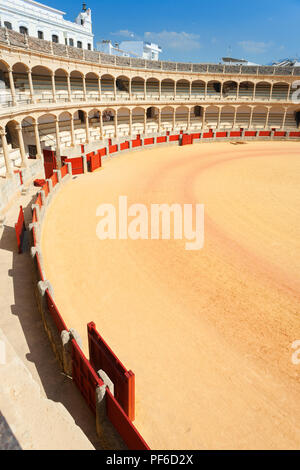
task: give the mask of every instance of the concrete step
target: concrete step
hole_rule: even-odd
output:
[[[15,437],[22,449],[27,450],[90,450],[94,448],[81,429],[76,424],[73,419],[61,403],[52,401],[42,396],[40,388],[5,336],[2,330],[0,330],[1,359],[0,372],[0,408]]]

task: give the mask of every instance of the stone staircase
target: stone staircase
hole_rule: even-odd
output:
[[[10,143],[8,146],[10,161],[11,159],[12,169],[14,170],[18,170],[21,166],[22,161],[21,160],[20,150],[17,148],[18,149],[13,149]],[[0,176],[5,176],[6,174],[6,169],[2,146],[0,146]]]

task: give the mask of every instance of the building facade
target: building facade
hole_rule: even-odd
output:
[[[110,40],[105,40],[97,43],[97,50],[104,53],[111,55],[127,57],[138,58],[157,61],[159,60],[159,55],[162,51],[161,47],[154,43],[150,43],[142,41],[123,41],[119,44],[117,43],[113,44]]]
[[[93,50],[92,15],[90,10],[83,3],[83,8],[74,22],[69,21],[64,19],[65,13],[61,11],[37,2],[33,0],[7,0],[0,3],[0,18],[1,26],[6,28],[32,37],[70,46],[84,49]]]

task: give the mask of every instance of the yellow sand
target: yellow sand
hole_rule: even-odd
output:
[[[65,186],[54,200],[48,211],[44,226],[42,244],[46,273],[54,288],[56,301],[68,325],[80,331],[87,352],[86,323],[93,321],[125,366],[133,370],[136,376],[136,425],[152,449],[221,449],[300,448],[300,405],[299,366],[293,365],[291,344],[300,337],[300,278],[300,143],[279,143],[252,143],[234,146],[228,143],[159,148],[121,155],[105,164],[100,172],[83,176]],[[205,248],[201,251],[185,251],[183,241],[99,241],[96,235],[96,208],[101,202],[116,203],[120,195],[127,195],[129,203],[205,203]]]

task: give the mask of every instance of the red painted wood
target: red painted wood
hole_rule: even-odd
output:
[[[114,389],[115,397],[129,418],[133,421],[135,417],[135,378],[133,372],[126,369],[108,345],[97,331],[95,323],[92,322],[88,324],[89,355],[90,361],[95,371],[104,370],[110,378],[114,384]]]
[[[15,225],[15,231],[17,240],[18,252],[20,255],[22,252],[22,246],[24,234],[26,230],[25,225],[23,208],[20,206],[19,214],[17,222]]]
[[[124,441],[127,446],[129,450],[150,450],[150,448],[127,416],[118,402],[108,389],[106,389],[106,409],[108,418]]]

